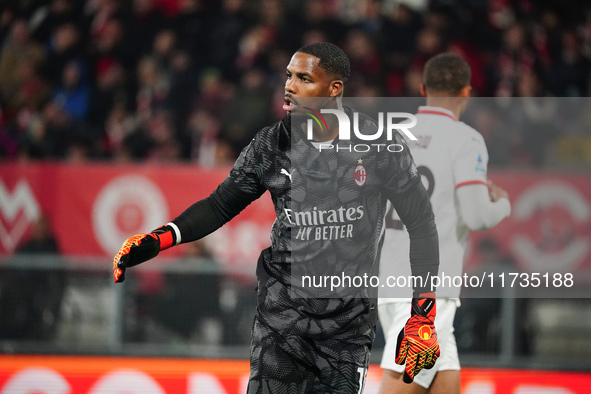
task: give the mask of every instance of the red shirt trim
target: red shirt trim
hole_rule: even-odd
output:
[[[454,120],[454,121],[458,121],[458,119],[457,119],[453,116],[444,112],[437,111],[431,110],[419,110],[418,113],[421,114],[426,114],[441,115],[446,116]]]
[[[487,183],[483,181],[479,180],[471,180],[473,181],[468,181],[462,182],[456,185],[455,187],[456,189],[463,186],[471,185],[476,184],[480,184],[484,185],[488,187]]]

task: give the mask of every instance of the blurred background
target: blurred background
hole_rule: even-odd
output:
[[[466,265],[468,271],[573,273],[577,287],[589,286],[591,275],[591,99],[591,6],[584,0],[120,0],[3,0],[0,4],[0,354],[0,392],[10,392],[14,381],[41,381],[21,372],[37,365],[46,367],[68,384],[74,392],[89,392],[111,369],[95,363],[95,356],[143,358],[134,365],[168,392],[240,393],[248,365],[229,361],[247,359],[255,301],[254,269],[259,252],[269,244],[269,231],[275,216],[267,194],[232,222],[204,240],[167,251],[154,262],[134,268],[123,286],[112,284],[111,261],[123,241],[133,233],[150,231],[171,219],[195,201],[206,196],[222,181],[239,153],[259,129],[281,119],[286,66],[296,48],[312,42],[329,41],[341,46],[351,59],[352,77],[344,94],[354,97],[418,97],[425,60],[445,50],[463,55],[472,68],[473,101],[463,120],[484,134],[490,156],[490,178],[510,192],[514,215],[495,229],[471,236]],[[584,340],[591,330],[591,304],[587,298],[523,298],[513,292],[486,299],[471,298],[468,291],[456,318],[456,336],[465,373],[464,392],[509,393],[521,384],[542,385],[553,393],[583,393],[591,383],[591,345]],[[156,357],[212,360],[194,367],[217,381],[209,386],[199,377],[172,390],[149,360]],[[78,387],[63,364],[50,364],[50,355],[60,355],[90,371],[89,383]],[[384,339],[379,328],[372,362],[379,362]],[[375,371],[365,392],[374,392],[379,374]],[[572,387],[564,382],[565,371],[572,371],[570,382],[585,381]],[[221,358],[220,370],[237,371],[227,376],[211,367]],[[514,369],[528,369],[530,374],[512,374]],[[186,363],[177,370],[196,371]],[[499,386],[501,381],[515,382],[514,386]]]

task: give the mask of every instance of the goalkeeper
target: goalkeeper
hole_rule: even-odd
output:
[[[348,273],[375,272],[387,199],[395,206],[408,229],[410,240],[410,258],[413,275],[425,278],[436,275],[438,268],[438,238],[430,202],[408,149],[394,153],[386,151],[342,156],[330,151],[319,151],[315,145],[324,140],[336,145],[364,142],[355,137],[348,141],[339,141],[336,117],[326,117],[326,128],[314,129],[312,141],[308,140],[297,119],[303,116],[301,101],[308,97],[319,98],[322,108],[346,111],[352,120],[351,109],[342,106],[341,98],[350,73],[349,60],[342,50],[330,43],[316,43],[299,48],[287,66],[284,103],[285,118],[273,125],[262,129],[240,155],[226,180],[207,198],[197,202],[172,221],[148,234],[139,234],[129,238],[113,261],[114,282],[123,282],[128,268],[155,257],[160,251],[175,245],[200,239],[225,224],[266,191],[270,191],[277,217],[271,232],[271,247],[263,250],[257,263],[258,299],[252,332],[248,393],[328,393],[357,394],[362,392],[377,322],[376,298],[363,288],[351,298],[324,292],[320,297],[294,297],[293,288],[297,255],[303,267],[326,267]],[[402,330],[399,360],[406,359],[409,380],[423,368],[431,368],[440,354],[433,322],[435,315],[435,296],[426,281],[414,288],[413,315]],[[376,123],[369,117],[359,113],[359,127],[362,133],[375,135]],[[337,240],[303,236],[338,227],[345,229]],[[396,134],[394,143],[405,144]]]

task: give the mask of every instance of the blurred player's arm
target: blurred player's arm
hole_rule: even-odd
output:
[[[511,214],[511,207],[507,192],[489,181],[488,184],[476,184],[463,186],[456,189],[456,194],[458,199],[460,210],[463,220],[470,229],[475,231],[488,229],[493,227]],[[489,193],[489,186],[491,183],[495,186],[495,193]],[[505,194],[499,197],[498,194]]]
[[[423,277],[422,283],[415,281],[416,286],[413,290],[413,296],[434,291],[431,287],[429,277],[437,276],[439,265],[439,253],[438,236],[431,203],[427,192],[422,182],[411,153],[406,143],[400,134],[396,133],[394,142],[404,146],[403,150],[397,154],[383,153],[383,156],[378,156],[378,172],[385,195],[396,210],[401,220],[407,229],[410,240],[410,255],[411,272],[414,277]]]
[[[507,192],[487,179],[488,152],[483,137],[473,129],[458,147],[454,162],[454,177],[456,184],[455,188],[461,216],[466,225],[472,230],[485,230],[493,227],[510,214],[511,208]]]
[[[258,178],[255,167],[257,162],[255,143],[254,139],[242,152],[229,175],[210,196],[193,204],[176,218],[167,224],[147,234],[137,234],[127,239],[113,261],[113,273],[115,282],[123,282],[125,278],[125,270],[157,256],[161,251],[181,243],[191,242],[206,236],[219,228],[241,212],[247,206],[262,195],[265,190]]]

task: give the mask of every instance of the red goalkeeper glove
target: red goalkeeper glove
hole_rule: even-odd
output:
[[[434,293],[426,293],[412,299],[411,316],[408,320],[398,336],[395,362],[400,365],[406,364],[403,379],[405,383],[410,384],[418,373],[423,369],[429,369],[433,367],[440,353],[434,322],[436,313],[436,302]]]
[[[169,248],[175,244],[176,236],[171,226],[167,225],[159,228],[148,234],[141,233],[130,237],[126,240],[121,248],[113,260],[113,274],[115,283],[119,283],[125,281],[125,272],[126,268],[134,266],[157,256],[160,251]]]

